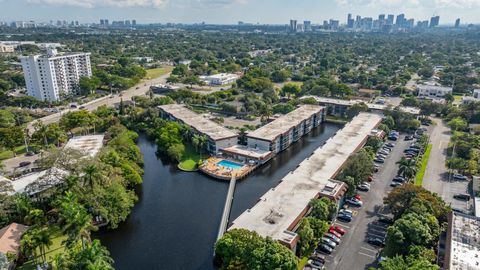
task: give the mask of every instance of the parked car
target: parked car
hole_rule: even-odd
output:
[[[381,154],[386,156],[390,153],[384,150],[381,150],[377,152],[377,154]]]
[[[36,154],[32,151],[28,151],[26,154],[26,156],[33,156]]]
[[[393,150],[391,148],[384,145],[384,146],[381,147],[381,149],[386,151],[390,152]]]
[[[382,154],[378,154],[377,153],[376,158],[381,159],[385,159],[388,157],[386,155]]]
[[[333,229],[342,235],[344,235],[348,232],[346,230],[339,226],[331,226],[330,229]]]
[[[310,259],[313,260],[318,261],[322,263],[325,263],[326,261],[326,257],[324,255],[314,252],[314,255],[313,253],[311,257],[310,255]]]
[[[459,174],[453,174],[453,179],[463,181],[468,181],[468,179],[465,175]]]
[[[404,153],[412,152],[416,154],[417,154],[421,151],[419,149],[413,148],[408,148],[404,150]]]
[[[352,216],[351,216],[344,214],[339,214],[337,217],[338,220],[345,222],[351,222],[352,220]]]
[[[379,238],[375,237],[369,237],[367,240],[368,243],[375,246],[383,247],[385,244],[383,240]]]
[[[404,138],[405,141],[409,141],[414,139],[413,135],[409,135],[405,136],[405,140]]]
[[[335,235],[329,233],[325,233],[324,236],[330,239],[338,245],[339,243],[340,245],[341,240],[340,238],[335,236]]]
[[[376,158],[375,157],[374,162],[383,164],[384,162],[385,164],[385,160],[380,158]]]
[[[308,260],[306,265],[307,269],[308,270],[308,266],[310,266],[310,269],[314,270],[315,268],[315,270],[320,269],[325,269],[324,265],[325,264],[317,260]]]
[[[362,199],[360,194],[355,194],[353,197],[356,199],[361,201]]]
[[[19,163],[19,167],[24,167],[28,166],[33,162],[28,161],[24,161]]]
[[[333,249],[338,245],[331,239],[326,237],[322,237],[320,240],[320,241],[322,244],[326,244],[327,245]]]
[[[388,142],[384,145],[391,148],[392,148],[396,145],[395,144],[390,142]]]
[[[392,181],[394,182],[391,182],[390,186],[393,187],[397,187],[402,185],[404,183],[398,182]]]
[[[76,104],[72,104],[71,103],[70,108],[77,108],[77,105]]]
[[[386,139],[393,141],[397,141],[398,139],[398,137],[396,136],[388,136],[388,138]]]
[[[420,149],[421,148],[420,145],[413,143],[415,144],[410,145],[409,149],[410,148],[415,149]]]
[[[379,217],[378,221],[382,223],[392,225],[394,223],[394,219],[388,216],[383,215]]]
[[[339,239],[342,235],[336,231],[332,228],[331,227],[328,231],[328,233],[330,233],[338,237]]]
[[[320,244],[317,248],[318,251],[322,253],[329,254],[331,254],[333,250],[332,248],[327,245],[323,244]]]
[[[406,181],[407,180],[403,177],[401,176],[397,176],[393,178],[392,181],[395,182],[405,183]]]
[[[350,198],[346,200],[347,203],[353,206],[360,207],[363,205],[363,202],[355,199],[354,198]]]
[[[468,201],[472,198],[471,197],[469,194],[456,194],[452,197],[459,200]]]
[[[350,210],[345,209],[341,209],[339,212],[339,215],[346,215],[353,216],[353,212]]]
[[[360,192],[361,191],[368,192],[370,189],[370,187],[366,185],[360,184],[362,185],[358,185],[357,188]]]
[[[379,167],[375,164],[377,166],[374,166],[374,169],[373,169],[375,173],[379,172]]]

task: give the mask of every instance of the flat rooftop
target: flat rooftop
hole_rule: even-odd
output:
[[[65,148],[69,148],[74,149],[79,151],[83,154],[88,155],[92,157],[96,155],[100,150],[103,146],[104,134],[100,134],[102,135],[91,135],[74,137],[69,140],[65,146]]]
[[[273,141],[277,137],[287,132],[292,128],[300,124],[301,122],[324,109],[325,108],[317,105],[310,105],[302,105],[295,110],[285,115],[284,115],[254,131],[248,133],[246,137],[251,137],[255,138],[269,141]]]
[[[239,154],[239,155],[248,157],[256,159],[263,159],[267,157],[271,154],[271,151],[267,151],[259,149],[251,148],[247,146],[239,145],[235,145],[227,148],[223,148],[220,150],[230,153]]]
[[[459,213],[453,212],[452,215],[452,220],[450,254],[449,270],[453,270],[480,269],[480,218],[475,217]]]
[[[306,96],[302,99],[309,98],[314,98],[317,102],[322,103],[338,105],[349,106],[360,103],[365,103],[369,109],[374,110],[385,110],[390,106],[382,104],[366,103],[365,101],[361,100],[345,100],[330,98],[314,96]],[[420,109],[414,107],[398,106],[401,111],[417,115],[418,114],[420,113]]]
[[[190,126],[199,132],[206,135],[215,141],[230,138],[238,136],[236,133],[190,110],[181,105],[177,104],[171,104],[167,105],[163,105],[158,107],[167,113],[180,120],[186,124]]]
[[[310,200],[316,197],[335,176],[351,154],[364,144],[371,131],[382,121],[381,115],[370,113],[361,113],[333,136],[323,146],[314,151],[312,155],[300,163],[298,167],[284,177],[279,185],[266,192],[259,200],[257,204],[243,213],[234,221],[230,229],[242,228],[255,231],[264,237],[270,236],[274,239],[289,242],[296,236],[287,230],[307,207]]]

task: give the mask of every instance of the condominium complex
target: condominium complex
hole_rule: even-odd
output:
[[[27,94],[40,100],[55,101],[60,100],[63,96],[77,93],[80,77],[91,77],[92,75],[90,60],[90,53],[77,53],[57,54],[56,50],[50,49],[47,55],[36,55],[21,57],[21,61],[27,88]]]
[[[423,84],[421,85],[417,85],[418,96],[421,98],[426,98],[430,99],[441,98],[448,94],[452,94],[453,90],[452,87],[448,87],[435,85],[427,84]]]

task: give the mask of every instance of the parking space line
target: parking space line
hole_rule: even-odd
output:
[[[360,252],[358,254],[366,256],[366,257],[375,258],[375,256],[370,255]]]
[[[341,223],[337,222],[335,222],[335,225],[338,225],[345,228],[349,229],[350,227]]]
[[[362,246],[360,249],[364,249],[369,251],[372,252],[377,253],[378,251],[377,250],[365,247]]]

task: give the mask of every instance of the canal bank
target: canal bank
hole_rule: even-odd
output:
[[[189,173],[178,170],[177,165],[155,157],[156,146],[144,137],[140,137],[139,145],[144,156],[145,166],[144,182],[138,190],[139,201],[134,208],[129,219],[116,230],[99,233],[97,237],[108,247],[115,262],[116,269],[214,269],[212,262],[212,249],[215,242],[228,188],[228,182],[217,181],[198,173]],[[230,218],[232,220],[239,216],[244,210],[253,206],[266,191],[277,184],[281,179],[340,129],[342,125],[323,124],[297,142],[246,178],[237,183]]]

